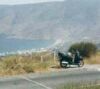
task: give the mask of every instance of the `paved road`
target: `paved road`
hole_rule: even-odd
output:
[[[34,74],[16,76],[12,77],[4,78],[0,78],[0,89],[55,89],[56,87],[62,85],[60,84],[75,82],[85,82],[92,81],[90,82],[95,81],[100,81],[100,71],[93,70],[79,69],[81,70],[77,69],[71,69],[71,71],[68,71],[68,69],[67,69],[57,72],[48,73]]]

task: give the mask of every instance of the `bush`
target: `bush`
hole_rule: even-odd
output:
[[[96,54],[97,50],[97,48],[95,44],[94,43],[86,42],[82,42],[80,43],[76,43],[70,46],[69,51],[73,53],[74,52],[77,50],[80,52],[81,56],[86,57],[90,57],[92,55]]]

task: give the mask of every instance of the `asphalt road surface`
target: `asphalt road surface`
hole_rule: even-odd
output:
[[[64,69],[60,71],[56,72],[46,73],[38,73],[26,75],[14,76],[12,77],[0,78],[0,89],[55,89],[59,86],[63,84],[78,82],[90,82],[99,81],[100,83],[100,71],[94,70],[88,70],[84,68],[82,69],[78,69],[73,68],[69,69]],[[68,71],[69,70],[71,71]]]

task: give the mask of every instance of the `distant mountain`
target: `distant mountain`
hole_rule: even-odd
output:
[[[52,2],[35,4],[21,5],[11,5],[13,6],[5,5],[1,5],[0,8],[0,35],[5,34],[7,39],[12,39],[10,38],[19,39],[30,39],[49,40],[64,39],[67,41],[73,41],[92,40],[98,42],[100,42],[100,0],[64,0],[66,1],[58,2]]]

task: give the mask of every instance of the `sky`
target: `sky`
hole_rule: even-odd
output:
[[[0,0],[0,4],[9,4],[7,5],[12,4],[10,5],[17,4],[21,4],[34,3],[44,2],[57,1],[65,1],[63,0]]]

